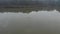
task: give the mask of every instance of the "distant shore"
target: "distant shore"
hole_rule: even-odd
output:
[[[0,5],[0,8],[19,8],[30,7],[60,7],[58,6],[53,5],[49,5],[39,4],[34,4],[30,5],[31,4],[27,5]]]
[[[50,6],[45,6],[33,5],[24,5],[26,6],[22,5],[24,6],[14,6],[13,8],[13,6],[1,7],[0,8],[0,12],[29,12],[34,11],[45,10],[49,11],[52,10],[56,9],[56,10],[60,12],[60,7],[56,7]]]

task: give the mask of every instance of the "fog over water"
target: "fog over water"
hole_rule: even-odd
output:
[[[0,34],[60,34],[60,0],[0,0]]]
[[[29,13],[20,13],[22,12],[16,13],[9,12],[7,13],[8,12],[2,13],[0,13],[0,34],[60,34],[60,13],[58,11],[54,10],[50,11],[39,11],[37,12],[33,11]]]

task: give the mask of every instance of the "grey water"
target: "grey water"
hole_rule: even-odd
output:
[[[60,34],[60,14],[57,10],[45,11],[41,10],[43,11],[37,11],[39,12],[33,11],[29,13],[24,13],[20,12],[16,13],[10,12],[6,13],[8,12],[0,13],[0,34]]]

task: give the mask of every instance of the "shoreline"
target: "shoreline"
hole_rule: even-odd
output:
[[[0,8],[0,12],[21,12],[25,13],[33,11],[39,11],[40,9],[40,11],[44,10],[48,11],[56,9],[56,10],[60,12],[60,7],[53,7],[41,6],[43,7],[39,6],[25,6],[21,7],[22,6],[18,7],[6,7]]]

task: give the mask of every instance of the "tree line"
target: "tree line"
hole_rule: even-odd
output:
[[[56,0],[0,0],[0,6],[4,6],[7,5],[5,6],[16,5],[35,5],[46,6],[60,6],[60,0],[54,1]]]

